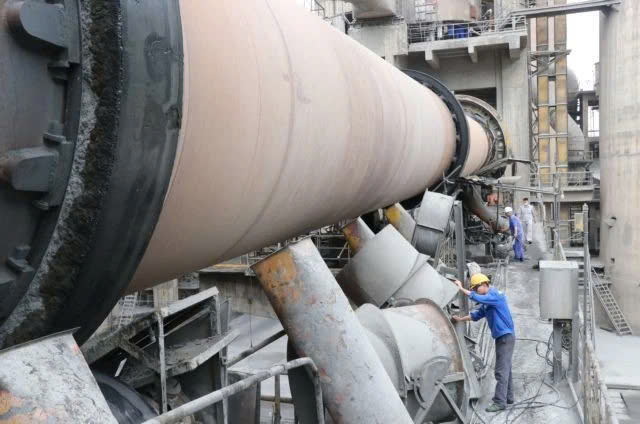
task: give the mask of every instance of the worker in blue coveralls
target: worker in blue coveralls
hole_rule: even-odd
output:
[[[514,402],[512,376],[512,360],[515,343],[515,328],[505,294],[495,288],[490,287],[490,280],[486,275],[478,273],[471,277],[470,290],[465,289],[460,281],[454,281],[460,290],[471,299],[480,304],[480,307],[474,310],[466,317],[452,316],[454,322],[469,321],[477,321],[486,317],[492,336],[495,340],[496,355],[495,372],[496,386],[492,404],[486,408],[486,412],[497,412],[503,410]]]
[[[517,261],[524,262],[524,239],[523,228],[521,222],[519,218],[513,214],[513,209],[510,207],[505,207],[505,213],[509,220],[509,226],[511,234],[513,238],[513,247],[515,259]]]

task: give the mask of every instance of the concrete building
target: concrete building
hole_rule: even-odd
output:
[[[626,1],[617,9],[601,15],[600,76],[599,88],[601,111],[600,152],[602,187],[602,243],[601,258],[605,263],[606,271],[612,282],[613,290],[624,312],[635,331],[640,331],[640,310],[637,306],[640,301],[640,208],[640,191],[637,186],[640,176],[640,126],[640,109],[637,102],[640,97],[640,35],[638,28],[640,9],[636,1]]]

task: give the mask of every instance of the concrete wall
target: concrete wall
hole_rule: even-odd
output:
[[[602,232],[602,243],[601,258],[612,281],[615,295],[635,332],[640,332],[640,238],[640,156],[640,36],[637,26],[640,21],[640,6],[636,0],[624,0],[618,11],[613,10],[607,15],[601,15],[601,38],[600,137]]]
[[[408,55],[406,64],[408,68],[418,70],[434,76],[444,83],[450,90],[468,90],[488,88],[492,88],[497,86],[497,62],[494,54],[479,54],[478,63],[472,63],[468,55],[455,57],[444,57],[440,59],[440,70],[433,70],[425,61],[424,54],[420,53]]]
[[[216,286],[222,296],[231,300],[232,310],[235,312],[270,318],[277,318],[262,287],[256,278],[246,276],[240,273],[218,273],[202,272],[200,275],[200,290],[203,291]]]
[[[397,22],[381,25],[357,25],[350,28],[348,33],[352,38],[368,48],[378,55],[393,63],[393,61],[396,56],[408,54],[407,24],[403,22]]]

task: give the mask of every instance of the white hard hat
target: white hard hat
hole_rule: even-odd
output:
[[[512,213],[513,211],[514,210],[510,207],[505,207],[504,212],[507,213]]]

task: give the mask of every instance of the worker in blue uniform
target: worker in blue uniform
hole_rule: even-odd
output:
[[[492,404],[486,408],[486,412],[497,412],[505,409],[507,405],[514,403],[512,375],[512,360],[515,343],[515,328],[506,297],[502,292],[490,286],[490,280],[486,275],[479,273],[472,276],[470,286],[471,290],[465,289],[460,281],[454,281],[461,291],[480,306],[465,317],[453,316],[452,318],[455,322],[468,321],[477,321],[486,317],[492,336],[495,340],[496,355],[495,372],[496,386]]]
[[[513,238],[513,247],[515,259],[517,261],[524,262],[524,239],[523,228],[521,222],[519,218],[513,214],[513,209],[510,207],[505,207],[505,213],[509,220],[509,226],[511,234]]]

